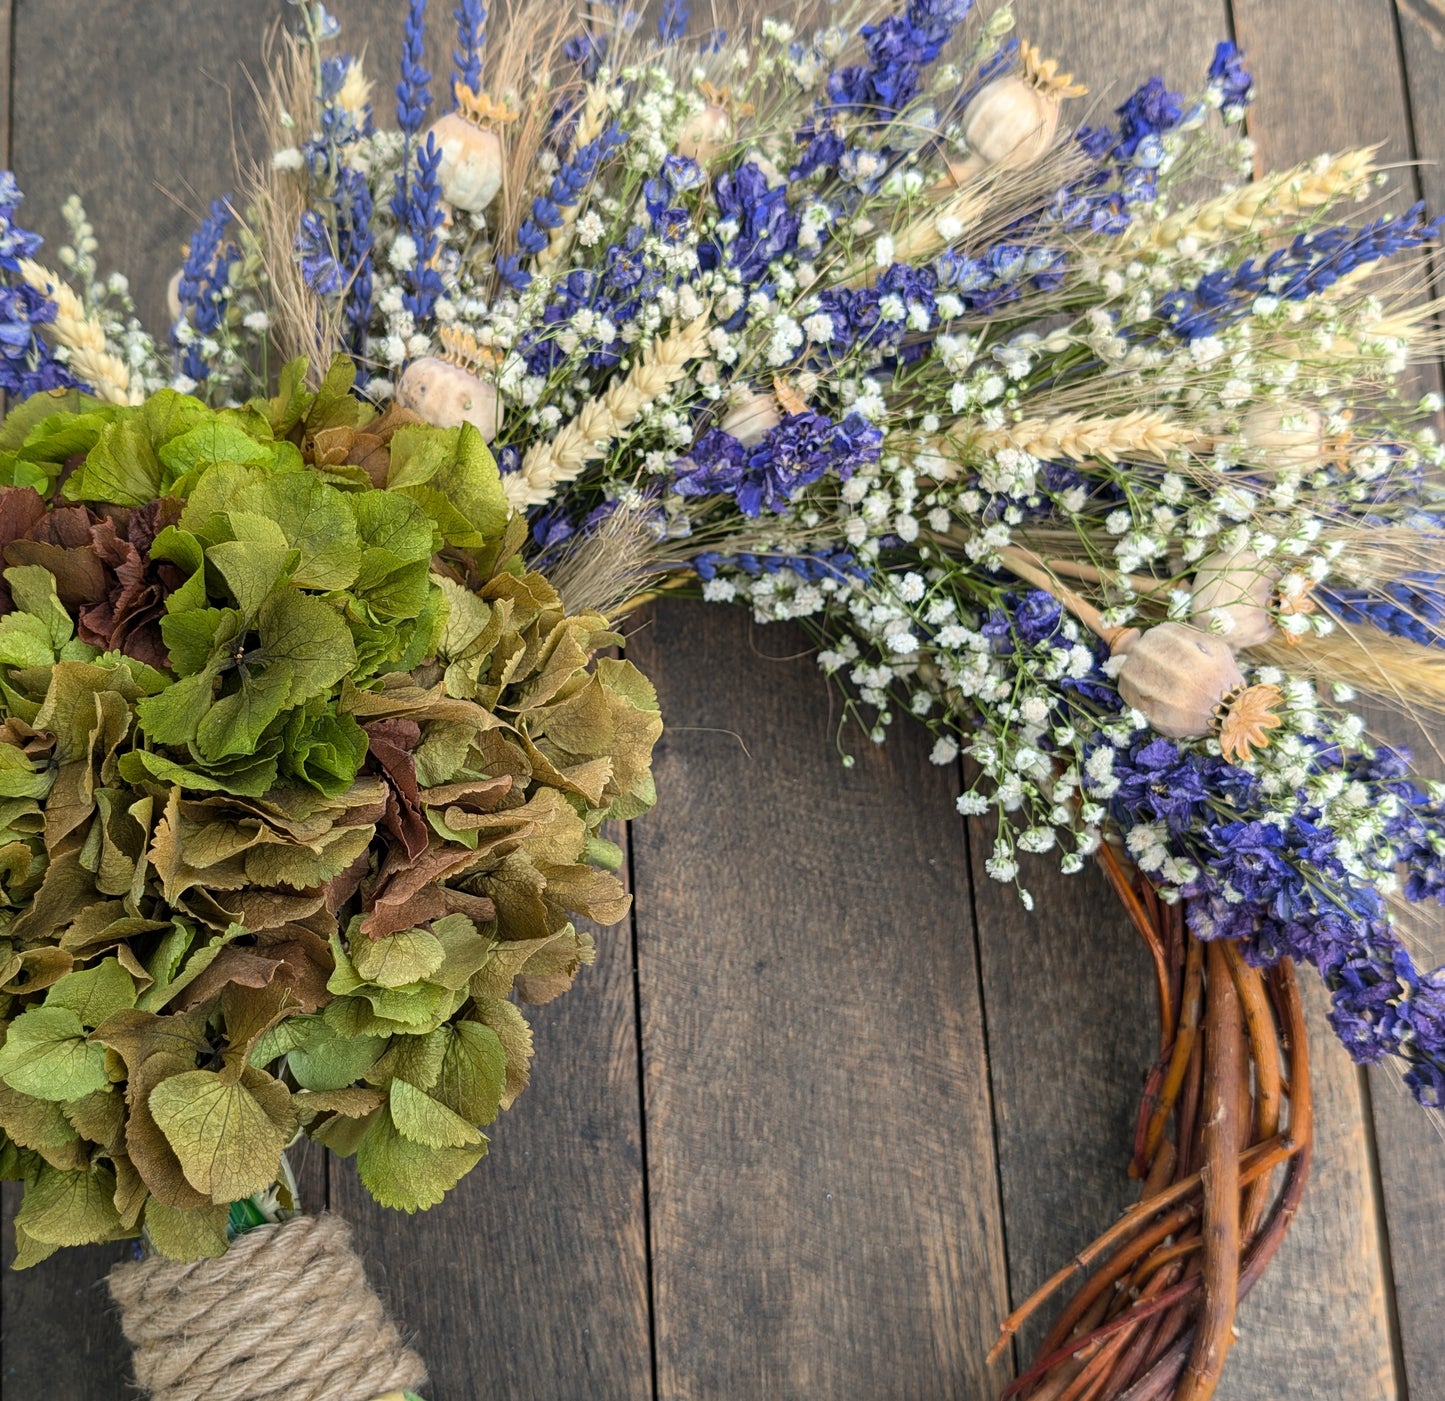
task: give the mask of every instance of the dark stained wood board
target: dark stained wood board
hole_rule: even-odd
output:
[[[1412,1398],[1445,1396],[1445,1343],[1440,1322],[1445,1318],[1445,1269],[1441,1269],[1439,1243],[1445,1236],[1445,1133],[1439,1115],[1423,1115],[1393,1068],[1382,1067],[1370,1072],[1369,1083],[1376,1132],[1403,1364]],[[1440,0],[1398,0],[1397,13],[1411,118],[1418,185],[1433,211],[1445,210],[1445,4]],[[1430,967],[1445,961],[1445,915],[1435,907],[1412,922],[1413,947],[1419,963]],[[1426,753],[1427,746],[1411,735],[1418,756],[1434,778],[1445,777],[1445,758]],[[1445,260],[1435,256],[1436,294],[1445,291]]]
[[[11,145],[10,140],[10,125],[12,92],[11,77],[11,48],[13,17],[13,0],[4,0],[0,5],[0,152],[3,156],[5,167],[9,167]]]
[[[966,871],[958,839],[955,772],[928,765],[923,735],[902,726],[879,748],[855,731],[845,736],[857,765],[842,769],[833,741],[837,713],[797,630],[754,627],[743,611],[683,603],[658,609],[628,651],[657,681],[670,729],[659,746],[657,818],[633,825],[660,1396],[677,1397],[983,1396],[997,1379],[982,1362],[1006,1294]]]
[[[26,196],[25,215],[47,241],[41,256],[51,258],[67,232],[59,208],[70,193],[80,194],[100,238],[99,264],[127,272],[143,321],[159,335],[166,330],[165,288],[187,238],[213,199],[234,190],[233,129],[243,148],[257,124],[246,72],[259,78],[263,35],[282,7],[272,0],[193,0],[189,3],[139,3],[135,0],[14,0],[12,148],[14,169]]]

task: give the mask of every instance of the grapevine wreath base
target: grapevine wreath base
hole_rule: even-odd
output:
[[[1296,1213],[1309,1171],[1313,1134],[1306,1027],[1293,967],[1287,959],[1264,971],[1248,964],[1229,940],[1200,941],[1186,929],[1181,908],[1161,903],[1147,879],[1132,880],[1108,843],[1100,849],[1100,862],[1151,954],[1157,985],[1161,1053],[1147,1079],[1138,1118],[1129,1172],[1143,1182],[1139,1203],[1022,1303],[1006,1320],[992,1357],[998,1358],[1022,1322],[1082,1272],[1083,1276],[1038,1350],[1038,1356],[1001,1394],[1038,1401],[1075,1401],[1102,1395],[1136,1401],[1199,1401],[1213,1393],[1230,1346],[1237,1305],[1263,1274]]]

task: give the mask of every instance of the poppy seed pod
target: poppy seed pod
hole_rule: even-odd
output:
[[[688,118],[681,130],[675,143],[677,153],[706,166],[726,147],[732,136],[732,124],[728,112],[722,105],[714,103],[706,106]]]
[[[772,395],[759,393],[749,389],[742,389],[732,396],[727,410],[720,422],[720,428],[746,446],[754,446],[781,421],[777,403]]]
[[[1139,632],[1126,633],[1114,647],[1126,657],[1117,678],[1118,691],[1127,704],[1140,711],[1155,731],[1168,738],[1202,737],[1212,731],[1216,709],[1229,693],[1246,684],[1231,649],[1223,640],[1185,624],[1166,622]]]
[[[412,362],[401,377],[395,396],[397,404],[416,413],[426,422],[436,427],[449,428],[469,423],[490,443],[501,427],[502,413],[496,385],[479,378],[461,366],[430,355]]]
[[[1201,561],[1195,572],[1192,588],[1191,621],[1198,628],[1212,631],[1210,624],[1213,617],[1228,619],[1225,631],[1215,634],[1234,650],[1259,645],[1274,635],[1276,629],[1267,607],[1276,577],[1274,572],[1263,568],[1257,555],[1246,549],[1232,554],[1216,553]]]
[[[997,78],[983,87],[966,105],[962,118],[962,133],[969,150],[983,165],[1007,168],[1020,168],[1031,164],[1043,156],[1051,146],[1058,124],[1060,104],[1053,93],[1041,90],[1022,76],[1010,74]]]
[[[473,213],[482,213],[492,201],[502,186],[504,156],[501,138],[495,128],[479,126],[456,111],[442,115],[429,129],[428,135],[434,138],[441,154],[438,176],[442,197],[454,207]]]
[[[1238,433],[1237,452],[1242,465],[1254,467],[1287,467],[1308,468],[1319,463],[1324,447],[1324,418],[1317,410],[1294,404],[1261,404],[1243,414]]]

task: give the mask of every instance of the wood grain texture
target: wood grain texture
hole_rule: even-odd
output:
[[[599,959],[557,1003],[527,1011],[535,1033],[534,1082],[490,1130],[490,1154],[437,1208],[411,1217],[378,1208],[357,1180],[352,1163],[332,1162],[331,1205],[351,1222],[373,1282],[429,1363],[431,1401],[484,1395],[502,1401],[555,1401],[566,1396],[628,1401],[652,1396],[634,982],[630,928],[597,931]]]
[[[1386,1401],[1398,1395],[1392,1355],[1387,1280],[1380,1256],[1381,1225],[1376,1211],[1372,1151],[1360,1093],[1360,1074],[1326,1022],[1327,994],[1309,969],[1302,969],[1300,981],[1309,1025],[1317,1141],[1313,1169],[1301,1209],[1271,1267],[1240,1308],[1236,1325],[1238,1335],[1217,1394],[1218,1401],[1349,1401],[1364,1397]]]
[[[66,237],[59,207],[68,194],[79,193],[101,238],[100,265],[126,271],[144,323],[159,335],[166,331],[165,288],[186,240],[213,198],[235,189],[233,136],[244,150],[257,124],[246,73],[259,74],[263,33],[282,8],[273,0],[191,0],[141,5],[132,0],[15,0],[13,147],[15,172],[27,196],[26,215],[47,241],[45,257]]]
[[[1027,861],[1022,878],[1035,897],[1037,914],[1025,914],[1013,889],[989,880],[982,865],[994,841],[991,817],[969,822],[984,997],[1013,1303],[1019,1302],[1113,1220],[1138,1193],[1126,1170],[1140,1088],[1158,1049],[1150,961],[1101,874],[1091,866],[1074,878],[1059,875],[1055,857]],[[1087,0],[1038,0],[1019,9],[1019,32],[1088,83],[1101,119],[1149,75],[1158,71],[1176,88],[1193,88],[1207,68],[1214,44],[1227,30],[1223,0],[1137,0],[1103,8]],[[1052,1319],[1047,1308],[1021,1331],[1019,1353],[1030,1355]]]
[[[3,0],[0,4],[0,156],[3,160],[8,169],[11,157],[10,127],[12,98],[12,76],[11,47],[14,13],[13,0]]]
[[[22,1273],[13,1273],[14,1238],[10,1223],[22,1195],[19,1183],[3,1183],[4,1220],[0,1225],[0,1268],[6,1272],[0,1294],[0,1395],[62,1401],[113,1401],[131,1393],[128,1350],[105,1288],[105,1277],[113,1264],[130,1257],[130,1243],[70,1249]]]
[[[1445,0],[1397,0],[1400,41],[1405,63],[1406,83],[1417,157],[1420,162],[1417,173],[1422,192],[1433,212],[1445,209]]]
[[[1439,1322],[1445,1317],[1445,1272],[1438,1245],[1445,1236],[1445,1131],[1440,1114],[1423,1114],[1392,1069],[1380,1067],[1369,1074],[1389,1235],[1402,1357],[1412,1397],[1445,1396],[1445,1347]],[[1445,0],[1400,0],[1397,4],[1421,191],[1434,212],[1445,211]],[[1433,907],[1412,912],[1411,944],[1419,964],[1434,967],[1445,961],[1445,911]],[[1413,745],[1433,778],[1445,777],[1445,758],[1426,754],[1427,745]],[[1445,269],[1437,255],[1435,266],[1438,292]]]
[[[675,602],[659,607],[628,649],[657,683],[669,725],[657,755],[658,810],[633,828],[660,1395],[673,1401],[695,1398],[985,1397],[995,1381],[982,1359],[1005,1300],[1004,1266],[969,906],[952,771],[929,766],[923,734],[901,725],[882,748],[851,731],[856,768],[840,768],[827,689],[796,629],[754,629],[742,611]]]

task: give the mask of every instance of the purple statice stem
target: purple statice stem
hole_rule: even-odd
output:
[[[196,332],[203,335],[218,329],[224,315],[221,293],[228,282],[230,269],[240,254],[234,244],[222,244],[231,219],[229,198],[214,200],[208,214],[191,238],[176,292],[183,317],[187,316]],[[209,377],[209,371],[196,344],[192,343],[182,352],[182,369],[188,377],[199,382]]]
[[[426,0],[410,0],[404,27],[404,38],[399,81],[396,87],[398,126],[408,137],[414,137],[420,128],[431,99],[428,85],[432,76],[424,64],[424,45]]]
[[[370,224],[373,211],[373,203],[366,179],[360,172],[347,167],[342,169],[338,187],[338,255],[347,279],[343,311],[353,355],[357,365],[357,385],[363,387],[368,376],[364,360],[366,333],[371,318],[373,283],[372,275],[373,239]]]
[[[613,123],[595,139],[576,149],[560,167],[553,179],[546,195],[534,197],[531,214],[518,229],[517,242],[522,253],[532,256],[546,248],[549,240],[547,231],[561,226],[564,221],[563,209],[576,205],[593,179],[599,166],[626,141],[620,125]]]

